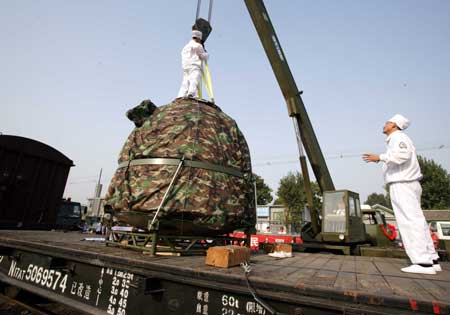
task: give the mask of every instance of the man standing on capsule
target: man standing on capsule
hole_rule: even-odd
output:
[[[422,177],[422,175],[418,161],[415,148],[412,141],[403,131],[410,125],[410,121],[402,115],[397,114],[385,123],[383,130],[387,137],[385,141],[387,149],[386,153],[382,154],[363,154],[363,160],[367,162],[383,162],[382,166],[383,170],[385,183],[389,186],[389,192],[393,208],[406,253],[413,264],[400,270],[404,272],[424,274],[436,274],[436,271],[442,271],[438,261],[439,257],[436,252],[432,241],[429,228],[422,211],[421,206],[421,199],[422,189],[419,181]]]
[[[202,37],[202,33],[197,30],[192,30],[192,38],[187,45],[183,48],[181,53],[182,59],[183,78],[181,86],[177,97],[196,97],[197,95],[198,86],[202,77],[201,73],[202,61],[207,60],[209,56],[201,43]]]

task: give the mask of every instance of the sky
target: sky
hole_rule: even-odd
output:
[[[101,182],[105,191],[117,167],[118,154],[134,125],[125,116],[125,112],[145,99],[150,99],[157,105],[166,105],[175,98],[181,83],[181,49],[190,38],[190,30],[195,18],[197,0],[150,1],[88,0],[70,1],[36,0],[4,1],[0,4],[0,133],[33,138],[52,146],[74,161],[75,166],[71,169],[64,196],[85,203],[87,198],[93,196],[100,169],[104,169]],[[398,112],[409,118],[412,123],[407,132],[413,140],[419,154],[436,162],[450,172],[450,1],[443,0],[315,1],[294,1],[266,0],[265,4],[298,87],[304,91],[302,97],[334,182],[337,189],[349,189],[360,193],[363,202],[371,192],[384,192],[380,165],[363,163],[361,153],[381,153],[385,150],[382,129],[384,122]],[[215,0],[211,22],[213,30],[206,44],[216,103],[237,122],[247,140],[251,153],[254,171],[276,192],[280,179],[291,171],[300,171],[294,130],[281,92],[243,1],[233,0]],[[203,1],[202,16],[207,17],[207,1]]]

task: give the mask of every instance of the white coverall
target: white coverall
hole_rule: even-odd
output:
[[[181,54],[182,58],[183,80],[177,97],[183,97],[190,96],[194,97],[197,96],[197,89],[201,79],[201,69],[203,60],[207,60],[209,56],[201,44],[192,39],[182,50]]]
[[[411,140],[406,134],[401,131],[395,131],[387,137],[386,142],[387,149],[386,153],[380,155],[380,159],[383,163],[383,170],[385,183],[389,185],[389,190],[393,208],[404,246],[407,254],[413,264],[431,264],[439,258],[435,250],[428,225],[423,214],[421,207],[421,197],[422,189],[419,181],[422,177],[422,175],[416,154],[415,148]]]

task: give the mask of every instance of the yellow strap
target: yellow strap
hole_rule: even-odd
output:
[[[203,76],[203,79],[205,83],[205,86],[208,92],[210,98],[214,103],[214,96],[212,83],[211,76],[207,62],[205,60],[205,72],[206,76]]]
[[[212,102],[214,102],[214,96],[213,92],[211,76],[210,74],[209,67],[206,61],[204,63],[204,67],[201,68],[201,72],[203,81],[208,94]],[[198,88],[198,94],[199,98],[202,98],[202,86],[200,81]]]

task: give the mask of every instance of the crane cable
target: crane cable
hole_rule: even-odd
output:
[[[207,21],[210,23],[211,19],[212,12],[213,0],[210,0],[209,2],[208,19]],[[201,5],[201,0],[198,0],[197,5],[196,16],[195,20],[197,20],[199,17]]]

